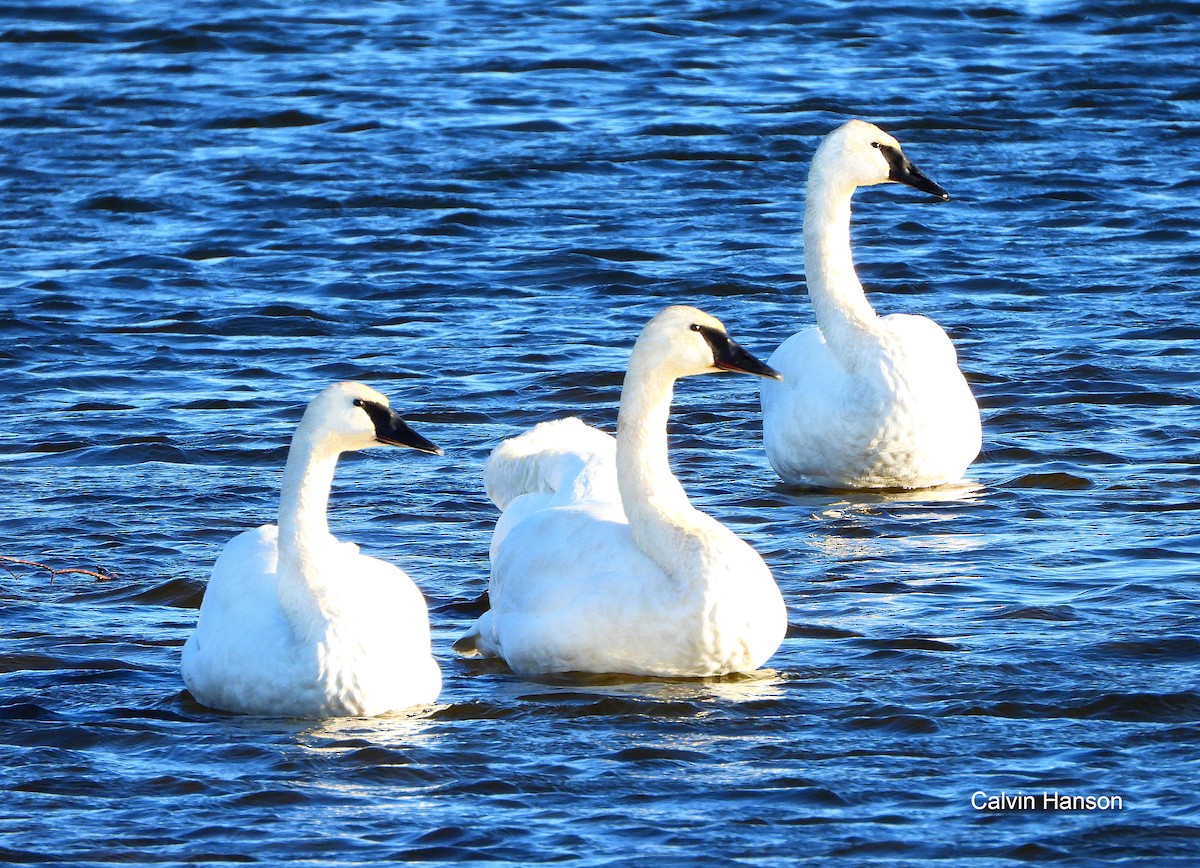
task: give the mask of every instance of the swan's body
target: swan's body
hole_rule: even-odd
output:
[[[763,384],[764,441],[769,458],[778,475],[788,483],[834,488],[922,488],[958,481],[982,446],[979,409],[958,366],[955,348],[941,327],[928,317],[898,314],[879,317],[868,302],[854,268],[850,244],[850,202],[856,187],[896,180],[947,199],[945,192],[916,169],[903,155],[897,140],[870,124],[852,120],[827,136],[815,154],[809,175],[804,226],[805,270],[818,324],[791,337],[770,357],[769,364],[784,373],[785,381]]]
[[[392,564],[360,554],[357,545],[338,541],[328,530],[325,510],[339,453],[385,443],[441,454],[437,447],[410,429],[388,406],[387,398],[358,383],[342,383],[329,387],[310,403],[291,443],[283,481],[278,525],[266,525],[240,534],[226,545],[215,565],[203,599],[197,627],[183,648],[182,675],[195,700],[210,707],[241,713],[295,717],[372,716],[434,701],[440,691],[441,673],[431,654],[427,605],[409,576]]]
[[[493,535],[489,609],[455,647],[461,652],[503,658],[516,673],[527,676],[558,672],[622,673],[668,677],[703,677],[755,670],[777,650],[786,630],[786,609],[770,571],[755,550],[714,519],[694,508],[668,465],[666,428],[675,378],[720,369],[776,376],[728,338],[719,322],[694,308],[672,306],[649,322],[634,347],[623,387],[616,439],[573,418],[544,423],[498,446],[484,470],[488,493],[503,511]]]

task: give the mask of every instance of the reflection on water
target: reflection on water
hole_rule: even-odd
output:
[[[341,749],[352,746],[370,746],[401,750],[408,747],[431,745],[439,736],[431,723],[431,715],[444,705],[428,708],[416,708],[375,718],[342,718],[313,722],[304,722],[303,727],[295,732],[295,741],[301,746],[315,750]]]
[[[779,673],[769,669],[763,669],[754,673],[744,674],[737,673],[715,678],[650,678],[622,675],[597,675],[589,673],[572,673],[540,678],[535,682],[566,689],[582,695],[615,696],[638,699],[691,701],[700,704],[715,700],[726,702],[750,701],[780,698]],[[556,691],[544,695],[551,698],[562,694]]]
[[[939,503],[957,501],[974,502],[985,495],[987,490],[985,484],[967,479],[960,482],[931,488],[904,490],[828,491],[799,488],[778,483],[773,492],[778,498],[778,505],[786,504],[796,506],[830,503],[830,509],[865,507],[877,504]]]
[[[990,536],[973,530],[964,520],[987,495],[986,487],[977,483],[967,483],[915,491],[811,493],[793,498],[792,505],[810,508],[814,521],[805,542],[831,559],[866,559],[884,557],[899,559],[945,555],[965,555],[990,545]],[[929,505],[938,505],[933,509],[922,508]]]

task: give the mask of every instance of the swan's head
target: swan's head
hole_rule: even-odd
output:
[[[853,186],[865,186],[891,182],[902,183],[947,201],[951,198],[942,187],[929,178],[905,156],[898,141],[875,125],[859,120],[851,120],[827,135],[814,155],[811,172],[816,176],[838,179]]]
[[[342,382],[328,386],[310,402],[299,425],[313,436],[329,440],[341,451],[357,450],[379,445],[390,445],[407,447],[431,454],[443,454],[440,448],[413,430],[391,407],[387,397],[363,384],[354,382]]]
[[[643,329],[634,347],[631,368],[636,362],[654,367],[673,378],[720,371],[742,372],[782,381],[781,374],[760,361],[727,335],[725,328],[719,320],[695,308],[686,306],[671,306],[657,314]]]

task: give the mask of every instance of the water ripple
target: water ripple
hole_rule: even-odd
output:
[[[0,821],[0,862],[495,860],[526,863],[891,861],[1184,859],[1195,852],[1196,640],[1197,372],[1198,234],[1194,2],[914,3],[644,3],[393,5],[74,4],[51,1],[0,6],[0,217],[6,242],[0,322],[0,390],[10,410],[0,440],[0,553],[63,569],[111,570],[110,580],[12,563],[0,575],[0,767],[10,809]],[[449,646],[480,609],[494,509],[481,491],[480,466],[494,444],[536,422],[575,413],[611,432],[628,349],[645,319],[668,303],[694,303],[721,317],[738,340],[763,356],[811,319],[801,249],[804,174],[819,136],[850,115],[878,120],[955,198],[942,205],[895,187],[860,191],[855,201],[855,261],[879,311],[929,314],[949,330],[984,412],[985,450],[964,487],[933,492],[854,494],[797,490],[777,483],[760,448],[756,384],[731,376],[680,382],[672,424],[675,467],[693,499],[763,551],[790,606],[787,640],[760,678],[705,683],[569,676],[529,685],[500,665],[456,660]],[[217,551],[238,530],[272,520],[287,440],[308,395],[338,379],[369,380],[448,451],[441,463],[374,454],[345,459],[331,504],[335,531],[409,570],[427,594],[446,685],[440,705],[373,721],[274,721],[211,713],[182,691],[176,664]],[[1121,814],[975,812],[972,791],[1120,793]]]

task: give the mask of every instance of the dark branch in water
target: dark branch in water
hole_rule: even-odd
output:
[[[101,581],[109,581],[115,578],[115,574],[101,568],[94,570],[79,568],[66,568],[56,569],[43,563],[31,560],[4,555],[0,555],[0,566],[15,578],[16,574],[3,563],[10,563],[23,565],[49,571],[52,583],[55,576],[63,574],[80,574],[89,576]]]

